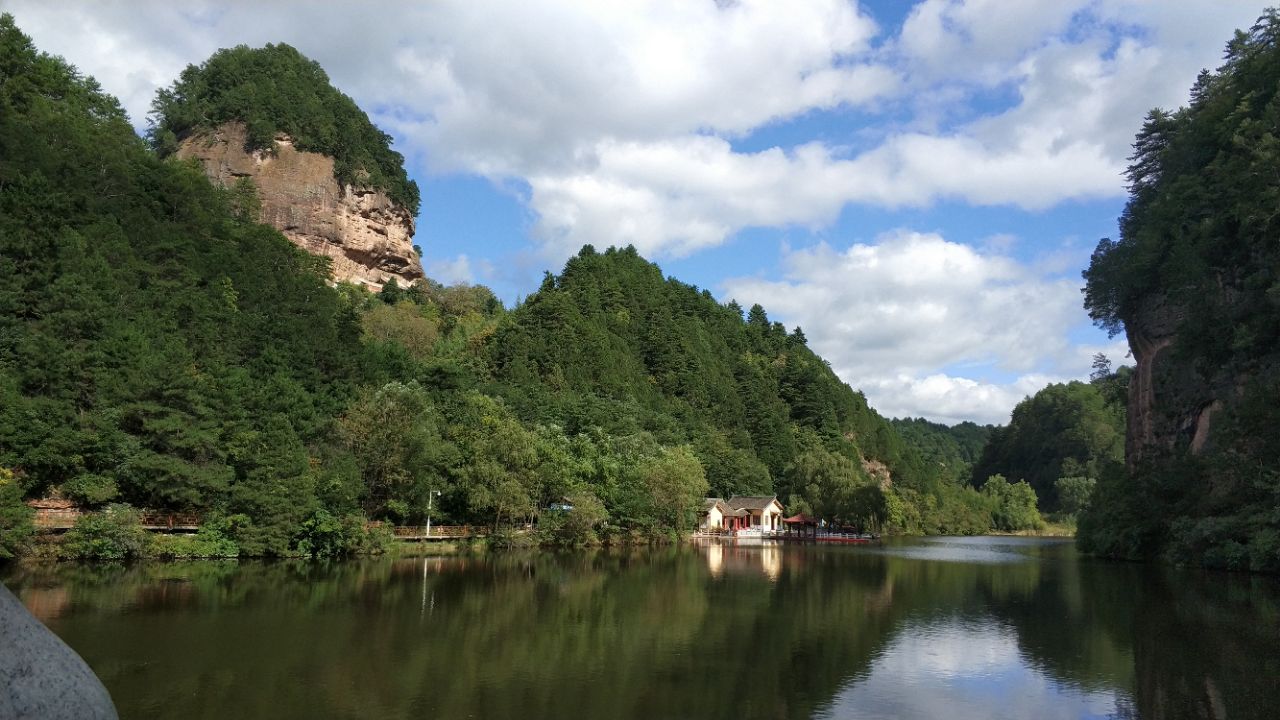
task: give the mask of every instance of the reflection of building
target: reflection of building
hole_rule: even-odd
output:
[[[783,516],[783,507],[775,496],[735,496],[726,501],[719,498],[706,498],[700,513],[700,529],[707,530],[729,532],[748,531],[775,531],[780,530]]]
[[[708,568],[711,575],[717,577],[724,571],[724,546],[719,544],[712,544],[707,546],[706,551],[706,556]]]
[[[700,548],[707,563],[707,568],[710,575],[717,578],[727,573],[752,575],[759,574],[774,582],[778,580],[782,572],[784,548],[774,544],[762,544],[745,547],[735,543],[718,543],[712,542]]]
[[[781,550],[777,544],[770,544],[761,546],[759,551],[761,566],[764,573],[771,581],[777,581],[781,574],[782,562],[782,555]]]

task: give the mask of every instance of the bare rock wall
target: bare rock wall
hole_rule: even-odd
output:
[[[382,192],[340,184],[334,177],[334,160],[326,155],[297,150],[288,136],[277,136],[274,152],[245,151],[246,131],[241,123],[227,123],[212,131],[189,136],[179,145],[178,157],[197,159],[210,179],[230,188],[241,178],[250,178],[255,183],[261,203],[261,221],[277,228],[295,244],[313,254],[332,258],[332,279],[363,285],[376,292],[393,277],[403,286],[423,277],[421,261],[413,247],[414,217]]]

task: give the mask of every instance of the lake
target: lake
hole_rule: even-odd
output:
[[[1071,541],[1013,538],[925,538],[888,541],[881,547],[751,546],[717,545],[621,551],[363,559],[337,563],[253,562],[147,563],[125,568],[73,565],[7,567],[3,580],[25,604],[88,661],[110,690],[123,718],[524,718],[949,718],[1280,718],[1280,587],[1276,579],[1098,562],[1078,557]]]

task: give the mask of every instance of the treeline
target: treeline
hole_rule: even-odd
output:
[[[296,134],[368,122],[314,87],[324,78],[318,68],[285,46],[221,52],[159,96],[151,147],[134,134],[117,102],[60,59],[40,54],[6,15],[0,22],[0,466],[0,556],[20,549],[31,529],[23,499],[59,494],[84,507],[104,509],[74,531],[64,551],[72,556],[201,555],[333,555],[381,545],[368,520],[415,524],[425,521],[488,524],[499,534],[535,520],[546,542],[576,543],[675,536],[690,529],[705,494],[777,494],[789,508],[848,524],[899,532],[980,532],[1025,522],[1027,493],[1002,480],[977,491],[923,456],[808,348],[803,332],[771,321],[763,308],[719,304],[705,291],[668,278],[632,249],[584,250],[510,312],[485,287],[389,284],[378,294],[326,285],[326,261],[298,250],[274,229],[255,223],[251,194],[214,187],[192,166],[164,158],[168,131],[180,136],[203,122],[237,118]],[[157,549],[139,540],[132,508],[201,513],[206,529],[187,545]],[[380,151],[348,156],[367,170],[375,160],[389,177],[404,173],[382,136],[364,134]],[[296,70],[298,86],[320,98],[276,115],[270,87],[291,99],[288,66]],[[275,86],[256,79],[275,72]]]
[[[1130,199],[1120,219],[1120,239],[1100,241],[1086,274],[1086,306],[1094,321],[1114,334],[1126,329],[1134,343],[1163,338],[1169,346],[1145,351],[1154,357],[1145,381],[1154,389],[1149,418],[1155,433],[1132,459],[1132,473],[1120,471],[1100,478],[1098,499],[1081,524],[1081,546],[1105,556],[1166,559],[1226,568],[1280,572],[1280,516],[1275,512],[1280,491],[1280,403],[1280,277],[1278,144],[1280,129],[1280,13],[1269,9],[1248,32],[1238,32],[1227,46],[1224,64],[1215,72],[1203,71],[1192,86],[1190,105],[1173,112],[1152,110],[1138,135],[1128,175]],[[1188,427],[1207,431],[1196,444]]]

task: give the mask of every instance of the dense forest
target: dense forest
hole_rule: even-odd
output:
[[[1130,415],[1129,468],[1100,476],[1097,497],[1080,524],[1081,546],[1102,555],[1131,558],[1157,557],[1227,568],[1280,571],[1280,403],[1280,244],[1280,204],[1280,141],[1280,13],[1271,9],[1247,32],[1238,32],[1227,46],[1225,62],[1216,72],[1203,72],[1192,87],[1190,105],[1174,112],[1152,111],[1138,136],[1128,172],[1130,199],[1120,220],[1120,240],[1101,240],[1086,273],[1086,306],[1096,323],[1114,333],[1126,331],[1139,363]]]
[[[924,418],[895,418],[890,422],[907,443],[918,451],[927,467],[934,469],[947,481],[962,482],[971,477],[973,465],[978,459],[996,427],[989,425],[980,425],[967,421],[951,426],[930,421]]]
[[[889,532],[972,532],[1037,526],[1034,492],[1000,478],[971,489],[951,461],[922,454],[808,348],[803,332],[771,321],[763,308],[718,303],[708,292],[669,278],[630,248],[584,249],[511,311],[483,287],[388,283],[376,296],[354,286],[327,286],[327,261],[304,253],[256,218],[252,191],[213,187],[193,165],[167,157],[168,141],[209,121],[245,119],[266,137],[279,130],[346,157],[373,178],[405,178],[401,162],[354,104],[328,86],[320,69],[287,46],[222,51],[158,96],[150,144],[135,135],[118,103],[60,59],[39,53],[6,15],[0,22],[0,448],[0,556],[20,551],[30,539],[30,515],[22,499],[57,495],[97,511],[68,534],[62,553],[75,557],[126,557],[154,552],[171,555],[330,555],[377,547],[386,538],[372,521],[420,523],[433,503],[436,522],[483,523],[500,534],[533,522],[545,541],[571,543],[678,536],[689,528],[705,494],[776,493],[790,510]],[[200,513],[202,533],[153,548],[137,531],[137,508]],[[223,73],[264,77],[260,92],[223,98],[218,91]],[[974,432],[962,431],[962,457],[971,457]]]

